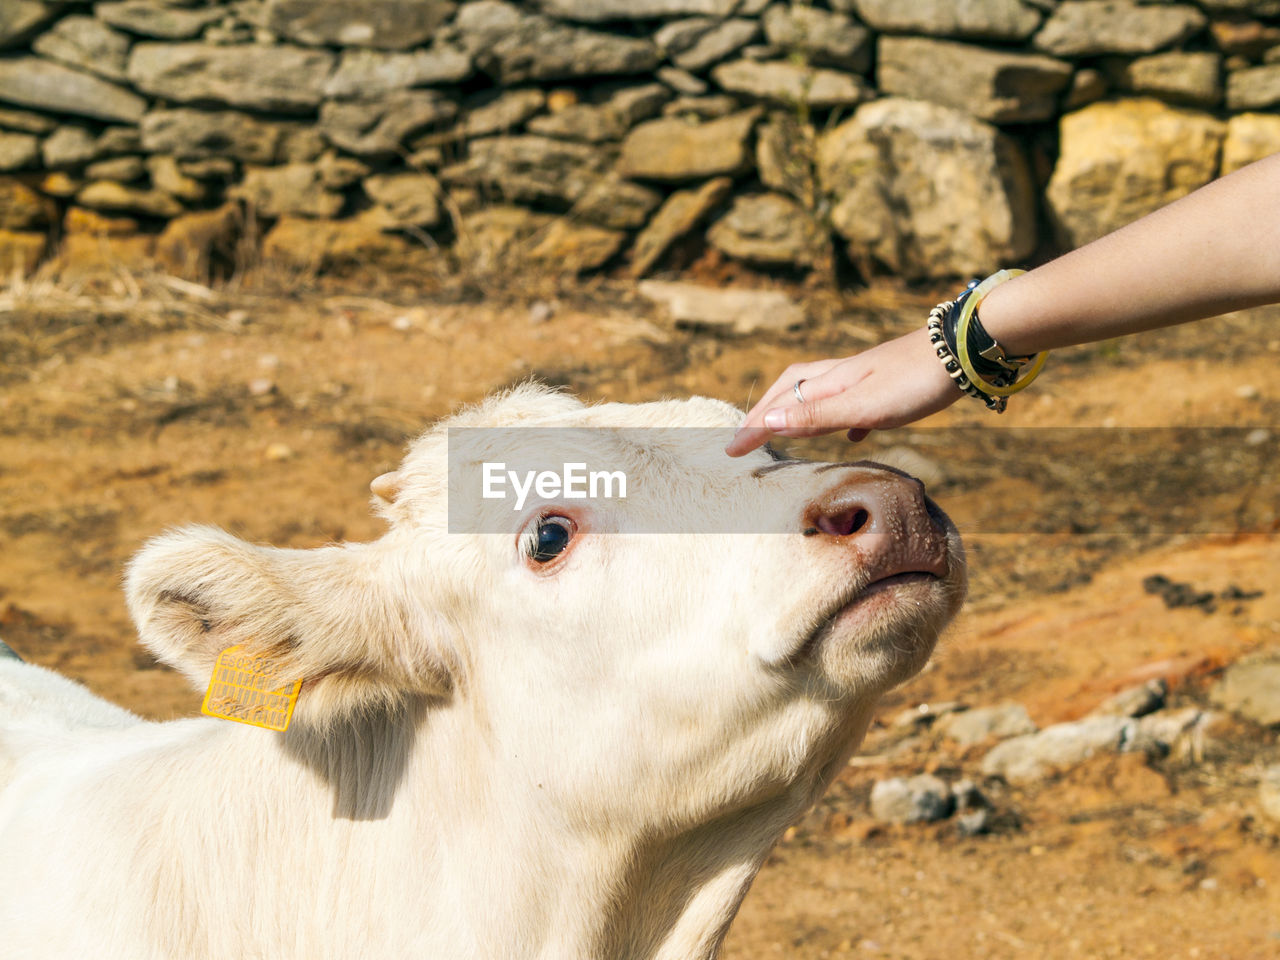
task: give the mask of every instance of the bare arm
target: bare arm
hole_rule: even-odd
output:
[[[1119,230],[995,288],[981,303],[982,325],[1013,354],[1027,354],[1176,324],[1280,300],[1280,154],[1276,154],[1219,180]],[[726,451],[736,457],[764,443],[771,434],[808,437],[844,428],[855,441],[871,430],[904,425],[942,409],[962,396],[947,376],[921,329],[852,357],[793,365],[784,372],[754,407]],[[793,383],[803,378],[803,405],[793,394]]]
[[[994,289],[982,302],[982,321],[987,330],[1015,354],[1024,354],[1167,326],[1280,300],[1280,153],[1220,179],[1131,224]]]

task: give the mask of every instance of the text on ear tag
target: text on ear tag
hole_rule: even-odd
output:
[[[246,652],[243,644],[224,649],[218,656],[200,711],[207,715],[281,732],[287,729],[302,685],[302,680],[282,682],[275,670],[274,660]]]

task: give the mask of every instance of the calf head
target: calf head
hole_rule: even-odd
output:
[[[421,724],[451,715],[476,754],[495,758],[507,786],[554,802],[568,817],[605,822],[622,818],[651,830],[675,829],[785,795],[811,803],[859,741],[878,696],[920,669],[964,595],[964,566],[956,531],[909,476],[870,463],[828,464],[776,459],[765,451],[733,461],[719,451],[742,415],[725,404],[706,399],[592,407],[538,387],[523,387],[453,417],[416,440],[398,471],[374,481],[375,505],[391,526],[378,542],[301,551],[254,546],[204,527],[177,531],[150,543],[129,567],[128,598],[144,643],[203,687],[219,650],[243,642],[276,656],[284,673],[306,680],[296,721],[305,725],[411,698],[432,698]],[[627,498],[586,500],[532,493],[518,511],[509,502],[465,498],[449,465],[448,427],[584,427],[599,436],[598,459],[629,478]],[[491,446],[470,447],[467,458],[508,462],[511,432],[495,432]],[[467,533],[456,530],[459,503],[469,509]]]

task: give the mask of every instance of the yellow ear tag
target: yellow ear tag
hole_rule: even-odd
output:
[[[217,658],[209,685],[202,703],[201,712],[207,715],[277,731],[287,730],[302,684],[301,680],[282,683],[275,672],[273,660],[244,652],[243,644],[224,649]]]

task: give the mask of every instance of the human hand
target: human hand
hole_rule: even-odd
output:
[[[751,410],[725,451],[731,456],[740,456],[762,445],[773,435],[807,438],[845,428],[850,441],[862,440],[871,430],[902,426],[943,409],[963,396],[939,361],[924,328],[844,359],[830,359],[790,365]],[[802,378],[803,405],[794,396],[793,385]]]

